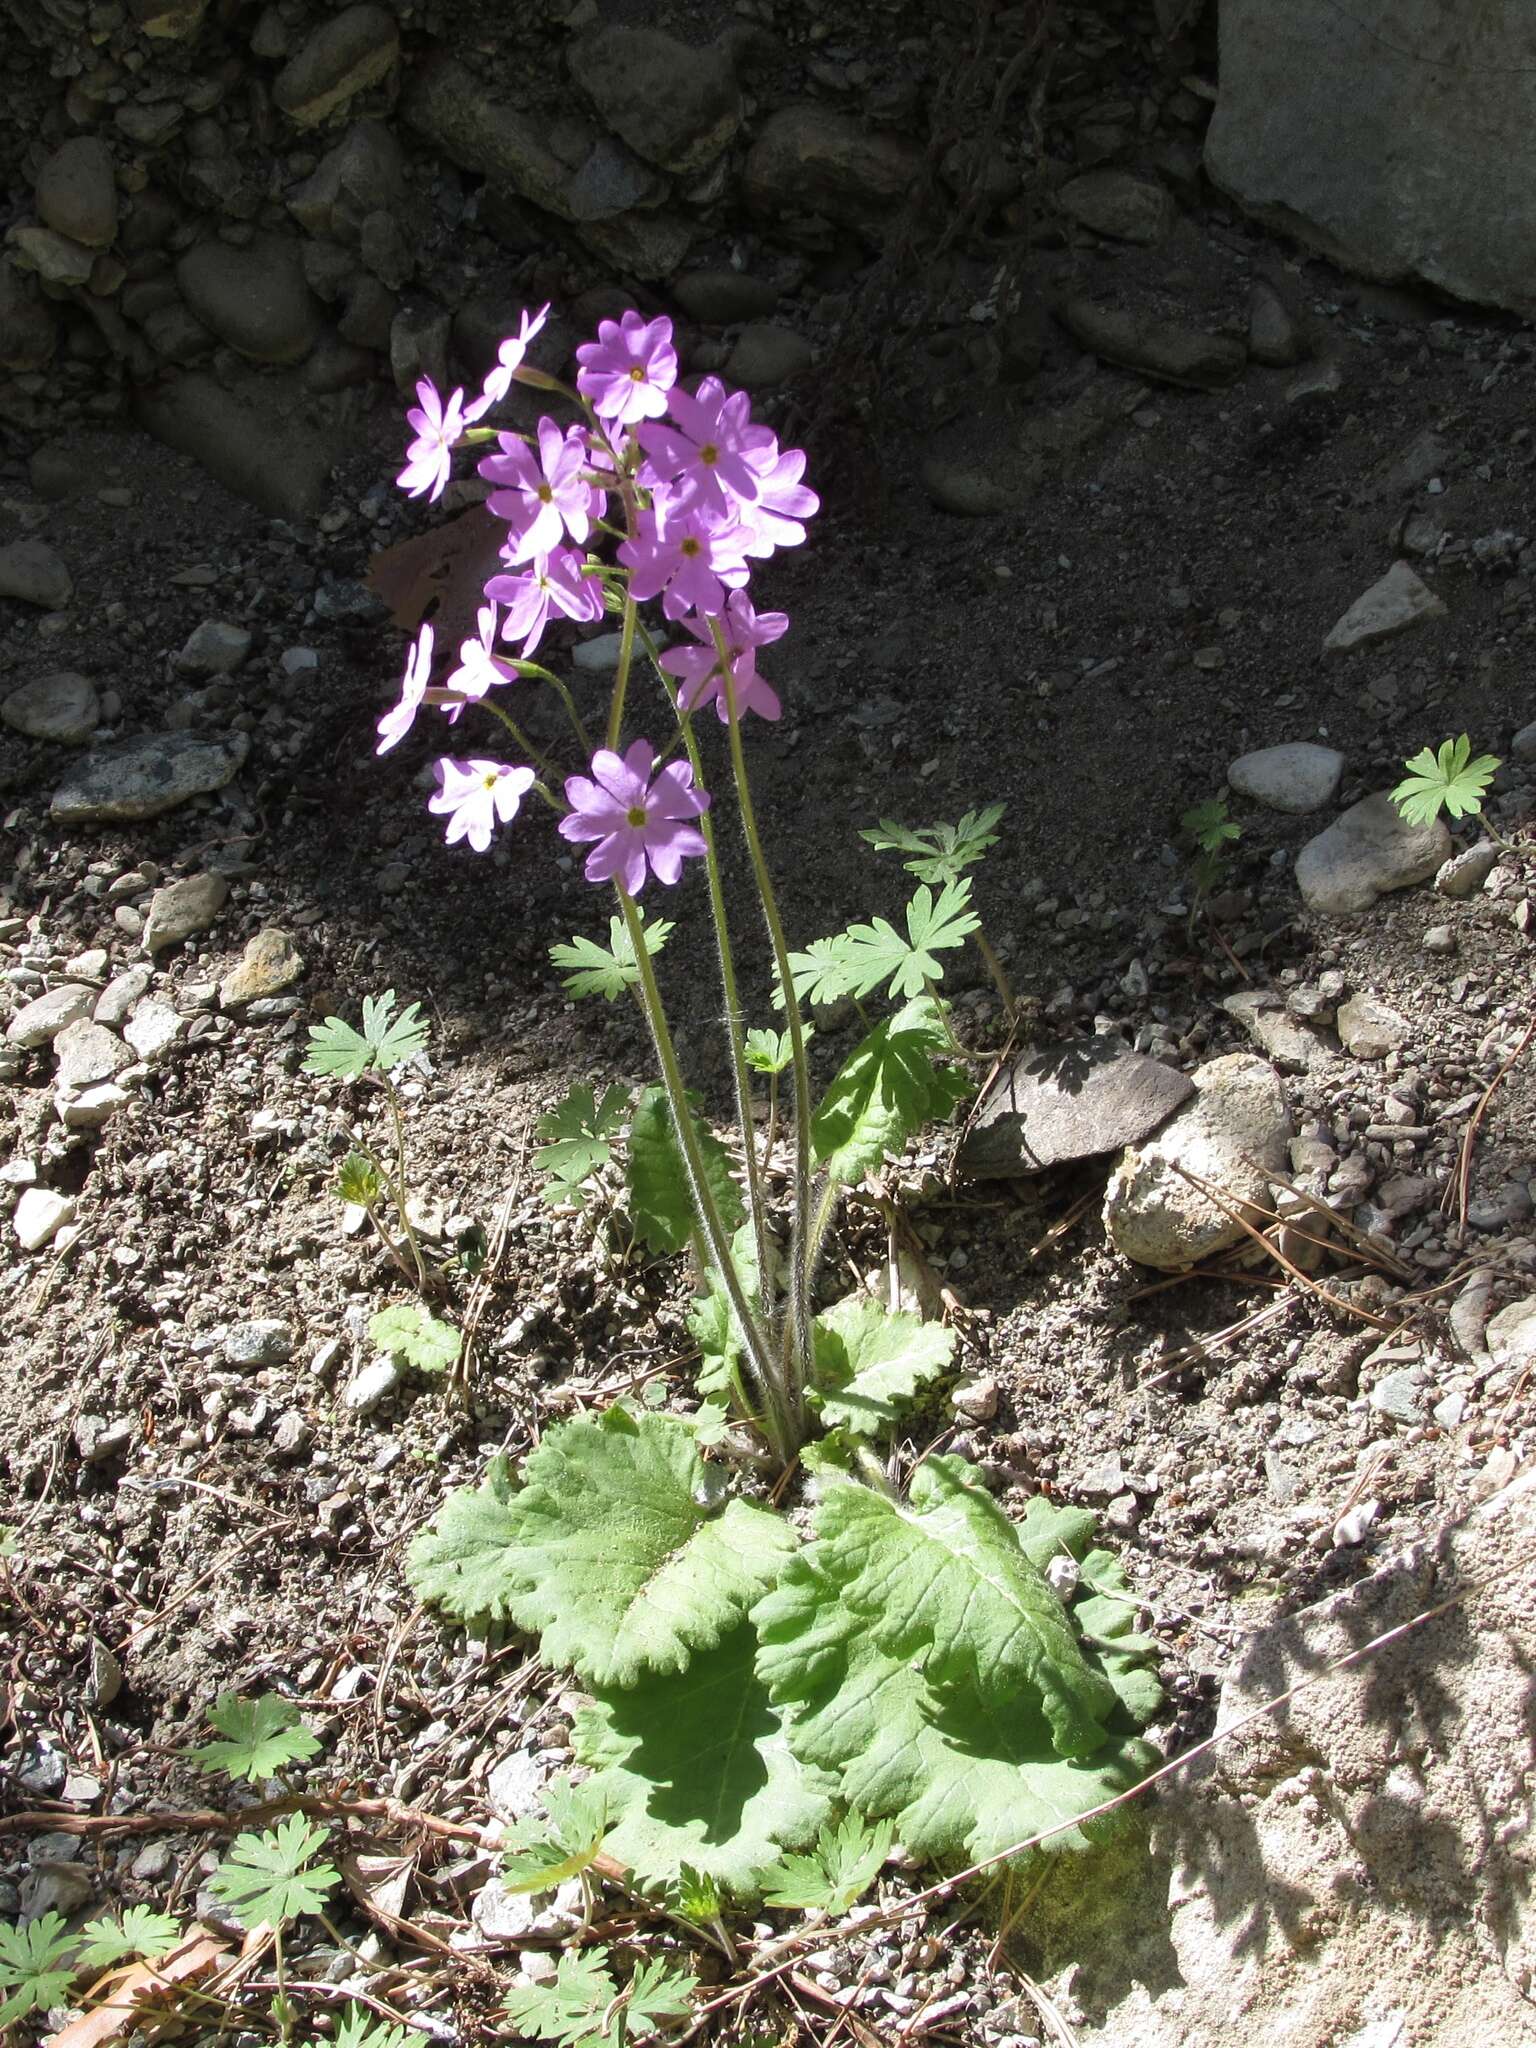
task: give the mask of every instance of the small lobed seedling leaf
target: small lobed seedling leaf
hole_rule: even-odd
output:
[[[104,1918],[88,1922],[82,1931],[87,1943],[75,1960],[81,1970],[103,1970],[131,1957],[156,1960],[177,1944],[181,1934],[181,1924],[174,1918],[145,1905],[133,1905],[125,1911],[120,1922]]]
[[[235,1781],[262,1781],[292,1763],[307,1760],[320,1752],[321,1742],[302,1724],[297,1706],[275,1694],[248,1699],[227,1691],[220,1695],[206,1717],[220,1739],[211,1741],[190,1752],[191,1760],[208,1772],[223,1772]]]
[[[852,1812],[836,1823],[823,1827],[809,1852],[786,1854],[765,1890],[765,1903],[775,1907],[822,1911],[835,1916],[846,1912],[873,1883],[885,1861],[894,1838],[894,1826],[888,1818],[872,1824]]]
[[[294,1814],[266,1833],[241,1833],[210,1881],[210,1890],[225,1903],[234,1919],[247,1930],[264,1923],[277,1928],[304,1914],[321,1911],[331,1890],[341,1881],[332,1867],[315,1861],[326,1842],[325,1831]]]
[[[355,2004],[350,2004],[341,2017],[334,2038],[334,2048],[429,2048],[428,2037],[421,2032],[384,2019]]]
[[[77,1970],[70,1958],[74,1940],[66,1932],[63,1916],[52,1909],[24,1927],[0,1925],[0,1991],[9,1994],[0,2005],[0,2028],[10,2028],[32,2011],[46,2011],[66,1998]]]
[[[552,1982],[514,1986],[504,2001],[503,2011],[514,2026],[526,2035],[559,2048],[581,2048],[581,2044],[609,2038],[605,2020],[618,1996],[618,1989],[608,1965],[608,1950],[602,1945],[560,1955]]]
[[[543,1817],[513,1822],[503,1837],[502,1884],[507,1891],[536,1893],[552,1890],[589,1867],[599,1852],[609,1824],[608,1802],[601,1788],[589,1780],[577,1786],[567,1776],[552,1780],[543,1790]]]
[[[767,1075],[781,1074],[789,1068],[793,1059],[793,1048],[790,1033],[758,1028],[747,1030],[744,1043],[744,1056],[747,1066],[754,1071]],[[816,1035],[810,1024],[802,1024],[802,1040],[807,1043]]]
[[[557,968],[565,969],[561,984],[575,998],[596,994],[611,1002],[639,982],[639,968],[627,928],[620,917],[610,918],[608,947],[582,936],[550,947],[550,957]],[[660,920],[643,925],[647,952],[653,956],[660,952],[675,926],[672,921]]]
[[[335,1193],[340,1200],[372,1210],[380,1206],[387,1193],[384,1177],[373,1161],[365,1154],[355,1151],[346,1156],[338,1169],[334,1185]]]
[[[376,998],[364,998],[362,1032],[335,1015],[310,1029],[310,1048],[304,1064],[307,1073],[355,1080],[370,1072],[388,1074],[426,1049],[428,1029],[415,1002],[392,1018],[396,998],[393,989]]]
[[[902,865],[920,881],[938,886],[956,880],[965,869],[981,860],[998,838],[995,828],[1007,809],[1000,803],[966,813],[956,825],[940,824],[912,830],[891,819],[882,819],[876,828],[864,829],[859,836],[878,850],[897,851],[911,856]]]
[[[381,1351],[404,1358],[413,1369],[432,1374],[450,1371],[458,1360],[461,1339],[458,1329],[436,1317],[420,1302],[394,1304],[376,1313],[369,1322],[369,1340]]]
[[[919,997],[945,973],[938,953],[962,946],[967,936],[979,928],[979,919],[970,907],[970,879],[963,877],[945,881],[937,897],[927,885],[918,888],[905,910],[906,935],[880,916],[815,943],[804,952],[789,954],[791,977],[796,994],[802,1001],[829,1002],[846,995],[861,1000],[886,981],[891,998]],[[781,991],[775,990],[775,1002],[782,1008]]]
[[[1181,828],[1189,835],[1201,852],[1211,856],[1219,856],[1226,845],[1238,841],[1242,835],[1242,827],[1229,818],[1225,799],[1215,798],[1186,810],[1180,817]]]
[[[1418,826],[1433,824],[1443,807],[1453,819],[1480,815],[1487,788],[1502,762],[1489,754],[1472,759],[1470,736],[1464,733],[1458,738],[1444,741],[1437,751],[1426,748],[1403,763],[1409,774],[1391,791],[1391,799],[1407,823]]]
[[[627,1090],[617,1085],[608,1086],[599,1103],[590,1084],[575,1084],[557,1106],[538,1120],[534,1133],[546,1141],[534,1154],[534,1167],[548,1177],[544,1192],[544,1200],[557,1208],[580,1209],[586,1204],[586,1183],[612,1160],[612,1141],[621,1127],[629,1098]]]

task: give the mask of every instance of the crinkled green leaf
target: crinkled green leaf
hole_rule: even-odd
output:
[[[746,1352],[739,1321],[726,1290],[715,1273],[711,1272],[705,1291],[696,1298],[689,1312],[687,1326],[701,1352],[696,1384],[701,1395],[728,1395],[732,1389],[732,1376]],[[755,1231],[746,1223],[735,1232],[731,1242],[732,1259],[750,1309],[757,1311],[762,1303]]]
[[[1458,739],[1446,739],[1437,751],[1426,748],[1403,764],[1410,773],[1391,791],[1391,799],[1409,825],[1432,825],[1443,807],[1454,818],[1481,813],[1486,790],[1501,762],[1490,754],[1472,758],[1470,737],[1464,733]]]
[[[294,1814],[266,1833],[241,1833],[209,1882],[210,1892],[223,1901],[239,1924],[249,1929],[263,1923],[278,1927],[301,1915],[322,1911],[330,1891],[341,1881],[338,1872],[314,1861],[326,1842],[325,1831]]]
[[[765,1890],[765,1903],[774,1907],[824,1911],[835,1916],[845,1913],[872,1885],[887,1857],[895,1833],[889,1818],[872,1824],[852,1812],[839,1821],[821,1829],[809,1853],[786,1853]]]
[[[1189,834],[1201,851],[1208,856],[1218,857],[1226,844],[1238,841],[1242,836],[1242,827],[1229,818],[1225,799],[1216,798],[1190,808],[1180,815],[1181,828]]]
[[[585,1201],[584,1184],[612,1158],[612,1140],[621,1126],[628,1101],[628,1090],[616,1085],[607,1087],[599,1104],[590,1084],[575,1084],[558,1105],[535,1123],[535,1134],[546,1141],[534,1154],[533,1166],[548,1177],[543,1199],[558,1207],[581,1208]]]
[[[181,1922],[140,1903],[127,1908],[119,1922],[101,1917],[86,1924],[82,1931],[87,1944],[75,1958],[77,1969],[97,1971],[109,1968],[131,1956],[156,1960],[177,1944],[181,1935]]]
[[[897,1153],[925,1123],[946,1117],[970,1091],[964,1074],[934,1064],[948,1045],[937,1006],[930,999],[918,999],[883,1022],[858,1045],[833,1080],[811,1122],[814,1155],[833,1180],[854,1185],[891,1153]]]
[[[310,1045],[304,1069],[313,1074],[355,1079],[371,1071],[386,1074],[425,1050],[429,1028],[419,1014],[420,1004],[412,1003],[391,1021],[396,992],[387,989],[379,998],[364,998],[362,1032],[334,1015],[309,1031]]]
[[[76,1974],[75,1964],[67,1959],[73,1944],[65,1929],[64,1918],[52,1909],[24,1927],[0,1924],[0,1991],[10,1993],[0,2005],[0,2028],[10,2027],[32,2011],[45,2011],[66,1999]]]
[[[880,819],[878,828],[862,830],[860,836],[878,850],[892,850],[916,856],[905,860],[902,865],[922,882],[938,885],[957,879],[964,869],[976,863],[997,840],[996,827],[1007,807],[999,802],[965,814],[956,825],[940,824],[912,830],[891,819]]]
[[[407,1578],[417,1596],[464,1622],[504,1621],[509,1618],[509,1598],[525,1582],[515,1560],[518,1528],[511,1511],[513,1492],[506,1458],[493,1458],[479,1487],[461,1487],[448,1494],[432,1525],[414,1537],[407,1554]]]
[[[435,1316],[420,1302],[391,1305],[375,1314],[369,1322],[369,1339],[380,1351],[400,1356],[415,1369],[429,1373],[450,1371],[457,1362],[461,1342],[460,1331]]]
[[[951,1364],[955,1342],[953,1331],[905,1311],[891,1312],[867,1296],[849,1296],[815,1318],[813,1329],[815,1385],[820,1415],[827,1424],[865,1436],[876,1435],[892,1426]]]
[[[599,1947],[561,1953],[551,1982],[513,1985],[504,2002],[504,2012],[523,2036],[569,2048],[607,2038],[603,2023],[619,1992],[607,1966],[608,1950]]]
[[[557,967],[568,970],[562,978],[562,986],[575,998],[597,993],[610,1003],[639,982],[640,976],[636,957],[624,920],[616,916],[610,919],[608,948],[579,935],[569,943],[550,946],[550,958]],[[653,956],[659,953],[675,926],[668,920],[657,920],[644,926],[647,952]]]
[[[627,1141],[629,1204],[637,1233],[652,1250],[665,1254],[683,1250],[697,1228],[684,1160],[675,1133],[665,1091],[658,1085],[645,1090],[635,1110]],[[694,1128],[703,1157],[707,1180],[726,1230],[735,1230],[744,1215],[742,1197],[731,1175],[730,1155],[695,1113]]]
[[[361,1152],[353,1151],[344,1158],[338,1168],[334,1186],[336,1195],[340,1200],[370,1209],[379,1208],[388,1192],[384,1177],[373,1160]]]
[[[524,1484],[507,1505],[510,1547],[503,1612],[523,1629],[540,1635],[542,1657],[551,1665],[570,1665],[590,1684],[633,1686],[646,1674],[680,1671],[695,1652],[715,1645],[764,1591],[797,1541],[789,1524],[772,1512],[735,1499],[720,1503],[689,1426],[665,1415],[632,1416],[616,1407],[600,1418],[571,1420],[551,1429],[524,1464]]]
[[[811,1840],[830,1813],[831,1780],[796,1760],[785,1739],[781,1716],[754,1670],[756,1638],[749,1623],[742,1623],[711,1648],[695,1652],[686,1671],[648,1680],[631,1690],[597,1689],[594,1706],[576,1717],[574,1744],[579,1761],[596,1767],[617,1818],[605,1846],[646,1884],[676,1885],[686,1863],[744,1902],[758,1897],[764,1875],[777,1865],[781,1852]]]
[[[246,1699],[227,1691],[221,1694],[206,1716],[219,1737],[190,1752],[191,1760],[209,1772],[223,1772],[234,1780],[260,1781],[292,1763],[305,1760],[319,1753],[321,1742],[303,1726],[297,1706],[275,1694]]]
[[[542,1792],[543,1815],[513,1822],[503,1836],[502,1884],[508,1892],[542,1892],[551,1890],[589,1867],[599,1852],[609,1824],[608,1800],[591,1779],[575,1785],[567,1776],[551,1780]]]
[[[1091,1547],[1095,1521],[1092,1511],[1064,1506],[1037,1494],[1028,1501],[1017,1531],[1021,1548],[1042,1571],[1057,1557],[1069,1556],[1079,1564],[1080,1587],[1068,1610],[1090,1660],[1102,1668],[1130,1719],[1139,1727],[1149,1721],[1162,1703],[1163,1693],[1155,1672],[1156,1642],[1137,1630],[1136,1619],[1141,1605],[1119,1559],[1108,1550]]]

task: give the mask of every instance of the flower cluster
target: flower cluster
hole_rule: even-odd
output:
[[[751,419],[749,398],[707,375],[691,391],[681,385],[671,322],[629,311],[576,350],[575,422],[540,417],[533,436],[479,425],[517,381],[560,392],[562,385],[525,361],[548,316],[548,306],[522,315],[475,399],[456,388],[446,399],[424,378],[407,418],[415,431],[398,482],[411,496],[440,497],[459,442],[495,442],[478,463],[490,513],[507,527],[499,571],[487,581],[475,637],[460,644],[457,665],[432,689],[433,629],[425,625],[412,651],[400,700],[378,723],[380,753],[399,743],[423,702],[437,703],[452,720],[496,686],[536,670],[532,660],[553,618],[595,623],[609,602],[633,610],[652,599],[686,637],[658,654],[663,678],[675,679],[675,708],[684,717],[712,703],[720,719],[780,716],[780,699],[756,668],[757,652],[788,630],[784,613],[757,613],[746,591],[752,564],[801,541],[819,499],[803,484],[804,452],[780,447],[771,429]],[[660,767],[650,741],[636,738],[624,752],[599,748],[585,773],[565,780],[563,806],[530,770],[488,760],[443,760],[429,808],[448,817],[448,837],[484,851],[495,823],[507,823],[530,788],[565,811],[559,830],[572,842],[592,844],[583,871],[592,882],[615,881],[633,895],[650,872],[666,884],[678,880],[683,859],[707,850],[696,823],[709,803],[685,761]],[[487,706],[515,731],[511,718],[492,700]],[[614,561],[596,552],[612,538]]]

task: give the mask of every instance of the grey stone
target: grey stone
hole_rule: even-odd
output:
[[[487,1780],[487,1797],[493,1810],[501,1820],[510,1821],[523,1818],[540,1810],[547,1771],[529,1751],[514,1752],[500,1760],[489,1772]]]
[[[1434,885],[1437,893],[1452,899],[1467,898],[1479,891],[1498,862],[1500,849],[1494,842],[1485,840],[1466,849],[1445,862],[1436,874]]]
[[[189,372],[138,392],[135,403],[140,422],[161,441],[198,461],[217,480],[270,515],[296,522],[312,515],[325,499],[332,463],[341,446],[338,430],[280,378],[253,377],[230,390],[205,373]]]
[[[1272,284],[1260,279],[1251,286],[1249,300],[1248,353],[1253,360],[1267,367],[1286,367],[1296,364],[1300,354],[1300,345],[1295,324],[1280,295]]]
[[[1526,764],[1536,762],[1536,720],[1516,731],[1511,743],[1511,754],[1516,761]]]
[[[999,1405],[1000,1391],[996,1377],[988,1376],[962,1378],[951,1390],[950,1399],[952,1411],[962,1421],[978,1423],[991,1421],[996,1415]]]
[[[244,763],[250,746],[246,733],[237,732],[215,739],[174,732],[141,737],[97,750],[87,757],[74,777],[54,793],[49,812],[55,822],[72,825],[127,822],[159,816],[195,798],[225,788]]]
[[[28,1252],[43,1249],[74,1217],[77,1206],[75,1198],[42,1187],[29,1187],[21,1194],[12,1217],[13,1230],[23,1249]]]
[[[1457,938],[1454,929],[1448,925],[1437,925],[1426,929],[1421,940],[1422,950],[1433,956],[1446,956],[1457,952]]]
[[[574,219],[581,222],[606,220],[665,196],[667,183],[648,164],[611,137],[600,136],[566,188],[566,202]]]
[[[0,367],[23,374],[44,368],[53,355],[58,331],[57,318],[32,279],[23,276],[14,262],[0,257]]]
[[[175,666],[180,673],[201,676],[223,675],[235,672],[243,663],[251,647],[252,633],[244,627],[222,621],[205,620],[195,628],[175,658]]]
[[[1223,999],[1221,1007],[1245,1029],[1268,1058],[1280,1069],[1300,1073],[1308,1072],[1328,1059],[1330,1050],[1320,1036],[1292,1014],[1283,1000],[1271,992],[1241,991]]]
[[[207,6],[207,0],[132,0],[131,11],[135,25],[140,33],[154,40],[179,41],[189,38],[200,25]]]
[[[1345,765],[1345,757],[1334,749],[1308,742],[1297,742],[1273,746],[1246,754],[1233,762],[1227,770],[1227,781],[1234,791],[1278,812],[1299,816],[1325,807],[1337,793]]]
[[[364,221],[374,212],[396,206],[405,193],[402,149],[392,133],[382,122],[367,120],[354,123],[340,142],[323,157],[312,175],[286,194],[287,209],[307,232],[353,246],[359,242]],[[319,289],[308,270],[309,252],[305,250],[306,270],[313,288]]]
[[[193,314],[234,351],[257,362],[281,365],[301,361],[319,335],[319,313],[306,283],[298,243],[289,237],[268,233],[245,248],[210,239],[194,245],[176,264],[176,280]]]
[[[1220,94],[1205,145],[1205,169],[1214,182],[1255,215],[1346,268],[1385,282],[1417,277],[1460,297],[1536,316],[1536,285],[1529,254],[1536,241],[1536,125],[1531,121],[1531,18],[1523,0],[1501,0],[1470,10],[1435,0],[1395,0],[1389,12],[1338,7],[1332,0],[1223,0],[1220,16]]]
[[[186,1022],[174,1008],[164,1002],[144,1001],[137,1007],[124,1029],[124,1038],[139,1059],[147,1063],[153,1062],[185,1035]]]
[[[299,127],[315,126],[357,94],[381,82],[393,67],[399,56],[399,30],[393,15],[380,5],[364,4],[348,7],[319,25],[280,72],[272,88],[273,102]]]
[[[1266,1062],[1247,1054],[1230,1054],[1204,1064],[1193,1076],[1195,1095],[1148,1142],[1128,1147],[1112,1174],[1104,1208],[1105,1226],[1112,1244],[1129,1259],[1163,1270],[1178,1271],[1244,1240],[1246,1233],[1231,1208],[1255,1222],[1252,1204],[1270,1205],[1268,1170],[1286,1171],[1291,1123],[1280,1079]],[[1182,1176],[1181,1168],[1221,1191],[1226,1207]]]
[[[816,105],[782,107],[767,118],[749,152],[742,173],[744,197],[753,209],[766,214],[815,213],[844,226],[875,234],[904,198],[921,172],[922,149],[904,138],[867,129],[857,118]]]
[[[1325,656],[1341,656],[1355,649],[1394,636],[1430,620],[1447,616],[1445,603],[1428,588],[1405,560],[1399,559],[1392,568],[1353,603],[1324,638],[1322,650]]]
[[[7,233],[6,242],[19,266],[35,272],[45,285],[67,290],[86,286],[91,276],[95,259],[93,252],[48,228],[27,224],[13,226]]]
[[[273,1432],[273,1448],[278,1455],[289,1458],[300,1458],[312,1447],[316,1431],[306,1418],[297,1410],[290,1410],[280,1416]]]
[[[1017,506],[1017,494],[983,469],[949,456],[939,448],[933,448],[923,456],[920,467],[921,481],[933,503],[940,509],[962,517],[978,518],[997,516]]]
[[[35,1921],[52,1912],[67,1916],[85,1906],[92,1898],[94,1888],[90,1872],[76,1863],[53,1858],[33,1861],[20,1889],[21,1915],[25,1921]]]
[[[95,136],[79,136],[65,142],[48,157],[38,175],[35,192],[39,214],[47,227],[90,249],[104,249],[113,241],[117,224],[117,192],[111,155],[105,143]]]
[[[58,1093],[55,1104],[60,1120],[68,1130],[100,1130],[130,1099],[128,1091],[115,1083],[106,1081]]]
[[[695,224],[687,217],[673,210],[660,209],[648,212],[640,211],[609,219],[581,223],[582,240],[614,266],[646,281],[667,279],[685,260],[696,236]]]
[[[767,318],[776,308],[780,295],[777,289],[762,279],[726,268],[704,268],[686,273],[672,281],[672,296],[688,315],[703,325],[725,325]]]
[[[1086,172],[1064,183],[1056,195],[1058,205],[1071,219],[1106,237],[1147,246],[1163,241],[1173,223],[1175,211],[1170,195],[1159,182],[1117,169],[1101,169]]]
[[[1153,312],[1076,297],[1065,302],[1061,314],[1064,324],[1084,348],[1110,362],[1184,388],[1216,390],[1236,382],[1246,366],[1247,352],[1240,343],[1161,319]]]
[[[1423,1388],[1422,1368],[1409,1367],[1388,1373],[1376,1381],[1370,1391],[1369,1402],[1371,1408],[1391,1420],[1410,1426],[1424,1422]]]
[[[292,1328],[285,1320],[274,1318],[245,1320],[230,1327],[223,1340],[223,1356],[227,1364],[242,1370],[257,1370],[285,1364],[292,1355],[294,1344]]]
[[[1407,1044],[1412,1034],[1412,1027],[1406,1019],[1370,994],[1361,993],[1341,1004],[1337,1012],[1336,1027],[1341,1044],[1358,1058],[1379,1059]]]
[[[73,593],[72,577],[62,559],[51,546],[37,538],[26,538],[0,548],[0,598],[13,598],[53,612],[68,606]]]
[[[360,1416],[372,1414],[402,1383],[404,1375],[400,1361],[395,1356],[382,1356],[355,1373],[343,1391],[343,1402],[348,1410]]]
[[[159,888],[152,898],[142,937],[143,951],[152,955],[207,928],[213,923],[228,897],[229,884],[222,874],[211,871],[183,878]]]
[[[102,1025],[82,1019],[67,1026],[54,1040],[54,1050],[57,1061],[56,1084],[62,1090],[79,1090],[110,1080],[131,1062],[132,1055],[122,1039]]]
[[[219,984],[219,1002],[225,1010],[239,1009],[259,1000],[279,994],[291,987],[304,972],[304,963],[290,935],[280,929],[269,927],[255,934],[247,944],[241,961]]]
[[[110,962],[110,956],[106,948],[92,947],[72,956],[65,962],[65,972],[71,980],[85,982],[100,986],[105,983]]]
[[[61,744],[80,744],[88,740],[99,722],[100,706],[99,694],[89,678],[68,670],[34,679],[10,692],[0,704],[0,717],[6,725],[30,738]]]
[[[1520,1372],[1536,1363],[1536,1296],[1510,1303],[1488,1319],[1484,1333],[1484,1343],[1496,1366]]]
[[[463,168],[476,173],[563,218],[568,217],[565,191],[574,166],[557,153],[540,121],[496,94],[455,58],[440,52],[413,74],[402,108],[410,125]],[[581,143],[577,164],[585,156],[593,138],[587,135]]]
[[[810,368],[814,360],[814,351],[810,343],[793,330],[776,324],[756,323],[744,327],[725,366],[724,375],[729,383],[754,391],[773,389]]]
[[[648,162],[679,175],[694,175],[715,161],[732,142],[741,123],[741,101],[729,48],[723,40],[703,48],[693,47],[655,28],[611,25],[575,40],[567,54],[570,74],[595,107],[604,124]]]
[[[152,979],[152,969],[140,964],[118,975],[103,989],[95,1004],[92,1015],[94,1021],[110,1029],[117,1029],[125,1022],[133,1007],[147,990]]]
[[[1107,1038],[1086,1038],[1033,1047],[990,1089],[957,1157],[957,1170],[973,1178],[1013,1177],[1100,1155],[1150,1136],[1192,1095],[1194,1084],[1178,1071]]]
[[[12,1017],[6,1029],[6,1042],[22,1050],[32,1050],[51,1043],[71,1024],[89,1018],[96,994],[89,988],[71,984],[63,984],[31,1000]]]
[[[1450,850],[1450,836],[1442,821],[1421,827],[1407,824],[1384,792],[1362,798],[1301,849],[1295,864],[1296,881],[1307,908],[1334,916],[1368,910],[1382,894],[1428,880],[1444,862]]]

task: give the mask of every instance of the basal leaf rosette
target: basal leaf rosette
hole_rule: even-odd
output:
[[[525,1462],[523,1485],[514,1490],[504,1468],[494,1469],[483,1487],[450,1495],[435,1525],[414,1541],[407,1566],[415,1591],[464,1621],[507,1620],[540,1639],[541,1656],[552,1666],[570,1665],[588,1685],[631,1686],[647,1675],[681,1672],[695,1652],[713,1648],[773,1582],[797,1538],[780,1516],[739,1499],[722,1500],[686,1423],[663,1416],[634,1417],[617,1407],[598,1419],[579,1419],[554,1427]]]

